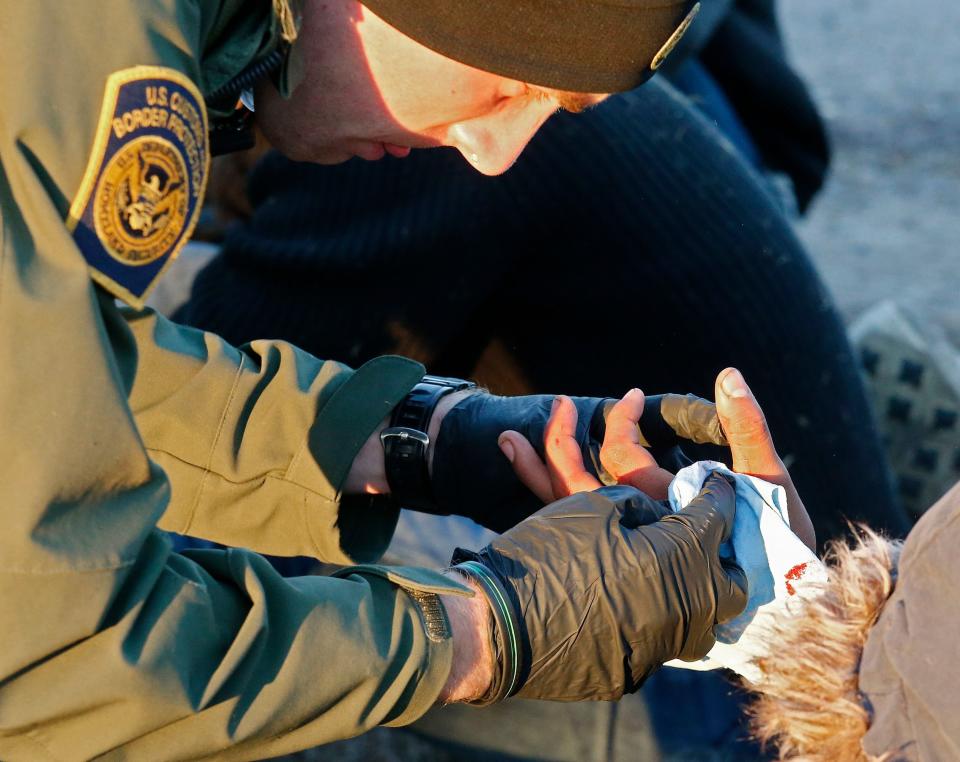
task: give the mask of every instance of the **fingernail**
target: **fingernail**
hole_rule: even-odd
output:
[[[642,394],[642,391],[638,388],[634,387],[628,391],[627,395],[634,396],[639,395],[637,394]]]
[[[551,413],[554,412],[558,405],[560,401],[559,397],[555,396],[552,403],[551,408]]]
[[[733,398],[744,398],[750,396],[750,390],[739,371],[735,369],[731,369],[724,377],[721,382],[721,388],[728,397]]]
[[[505,456],[511,464],[514,462],[515,454],[515,450],[513,444],[507,439],[498,440],[498,445]]]

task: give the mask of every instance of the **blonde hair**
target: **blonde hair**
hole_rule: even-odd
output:
[[[862,749],[861,741],[868,728],[869,718],[858,689],[859,664],[866,638],[893,590],[902,543],[884,537],[862,526],[852,544],[837,540],[827,551],[828,580],[821,584],[821,592],[804,601],[798,616],[783,619],[771,626],[771,641],[777,647],[757,663],[764,674],[761,693],[750,708],[752,730],[760,742],[776,746],[782,759],[807,760],[814,762],[858,762],[871,759]]]

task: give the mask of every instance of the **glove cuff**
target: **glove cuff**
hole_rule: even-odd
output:
[[[515,694],[521,686],[521,647],[519,617],[506,590],[486,566],[476,560],[476,554],[457,548],[453,556],[454,570],[469,578],[480,588],[487,600],[492,620],[491,634],[493,651],[495,659],[494,674],[490,688],[484,696],[470,703],[479,706],[486,706],[497,703]]]

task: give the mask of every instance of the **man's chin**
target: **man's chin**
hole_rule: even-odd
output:
[[[324,165],[334,165],[343,163],[353,158],[359,158],[369,161],[376,161],[388,155],[398,158],[406,158],[412,150],[411,146],[367,139],[352,139],[332,144],[309,143],[304,141],[294,141],[280,139],[271,145],[290,160],[301,162],[306,162]]]
[[[309,150],[296,151],[292,155],[289,153],[284,154],[289,158],[296,161],[313,163],[323,165],[334,165],[343,163],[353,158],[356,154],[339,149],[315,149]]]
[[[270,141],[272,147],[287,158],[293,161],[319,164],[324,165],[334,165],[346,162],[356,155],[349,147],[342,145],[328,145],[278,139]]]

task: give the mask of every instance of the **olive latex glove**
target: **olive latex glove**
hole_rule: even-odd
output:
[[[554,399],[553,395],[502,397],[480,392],[467,396],[448,411],[441,424],[433,457],[431,482],[437,513],[457,513],[497,532],[505,531],[542,507],[543,503],[520,482],[497,444],[500,434],[507,429],[517,431],[533,444],[542,459],[544,432]],[[674,472],[690,463],[678,446],[684,441],[727,445],[713,404],[694,395],[667,394],[647,397],[639,426],[641,444],[648,447],[660,466]],[[604,398],[572,397],[578,413],[577,437],[587,469],[603,483],[612,484],[615,480],[607,477],[600,463],[599,454],[605,431],[605,414],[617,400]]]
[[[730,537],[735,510],[735,489],[724,476],[709,476],[700,494],[678,514],[632,487],[616,486],[571,495],[540,510],[477,553],[457,549],[453,559],[454,567],[478,582],[488,597],[495,622],[494,651],[498,656],[492,692],[481,703],[511,695],[550,700],[614,699],[637,690],[651,673],[670,659],[696,660],[705,656],[715,642],[714,627],[742,613],[747,600],[746,576],[735,563],[719,558],[720,545]]]

